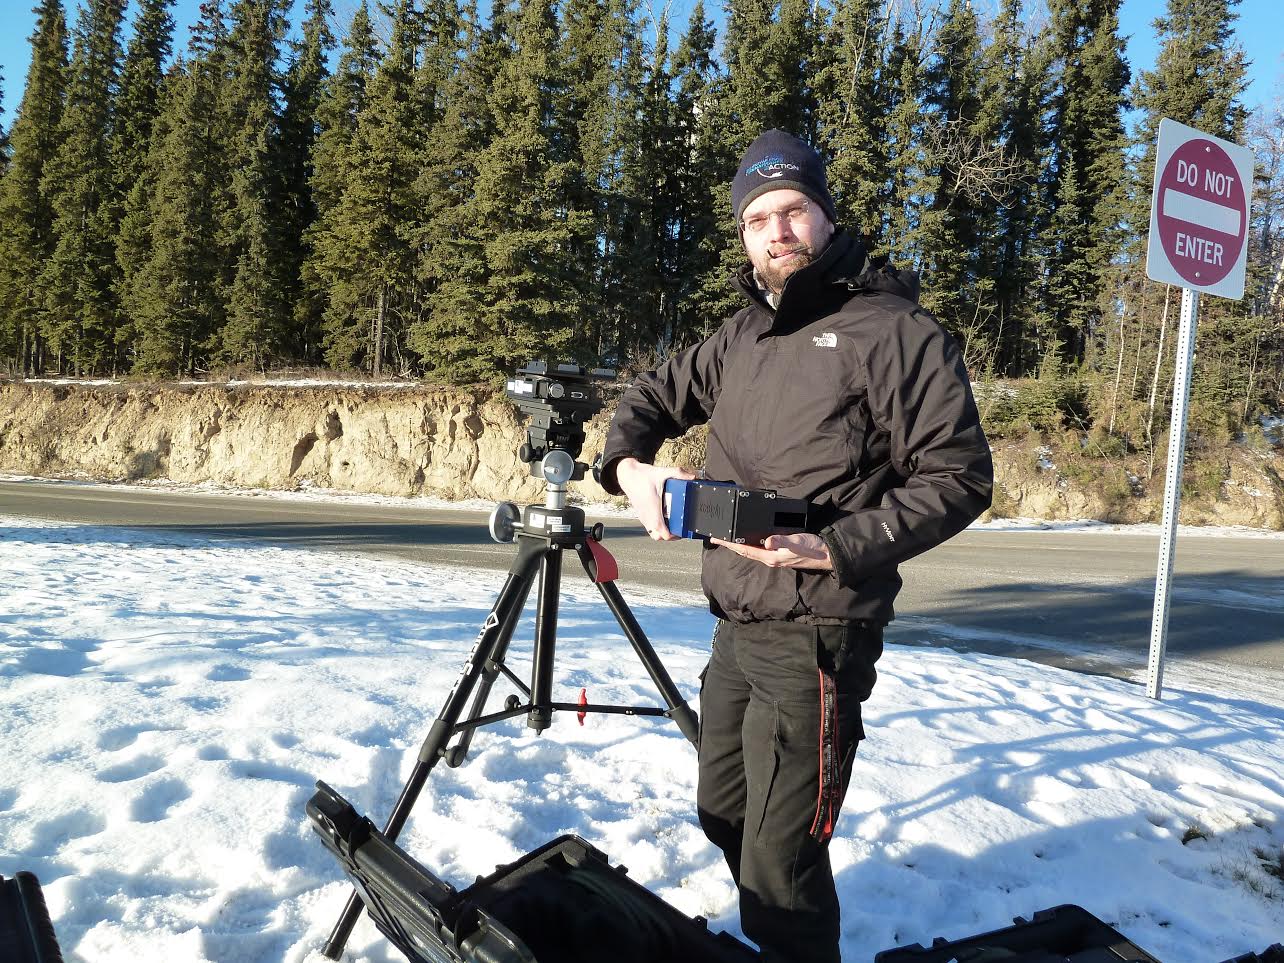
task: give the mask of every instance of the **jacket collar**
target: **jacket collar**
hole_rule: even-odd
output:
[[[752,265],[747,263],[736,273],[735,284],[745,296],[773,317],[773,328],[789,326],[804,316],[813,317],[819,312],[836,306],[835,301],[845,300],[867,266],[868,260],[864,247],[845,231],[839,229],[819,258],[788,277],[774,308],[766,292],[759,285]]]
[[[895,269],[883,258],[871,259],[862,243],[840,227],[835,233],[829,245],[817,260],[788,277],[774,307],[758,283],[752,264],[746,263],[735,275],[734,284],[748,299],[763,310],[770,320],[769,331],[788,330],[810,322],[820,315],[837,309],[857,292],[887,292],[917,305],[919,292],[919,280],[916,272]]]

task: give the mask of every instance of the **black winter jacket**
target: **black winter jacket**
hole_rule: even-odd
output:
[[[714,614],[738,622],[792,620],[820,624],[853,620],[890,621],[901,582],[896,566],[959,533],[991,503],[992,463],[958,347],[930,314],[918,307],[915,276],[871,267],[861,246],[840,231],[819,259],[789,277],[773,312],[746,266],[735,280],[751,302],[709,338],[636,379],[623,395],[610,428],[603,456],[602,485],[620,495],[614,468],[624,456],[650,463],[663,441],[710,422],[706,476],[813,502],[810,530],[823,536],[834,564],[834,572],[772,568],[716,546],[705,545],[702,585]]]

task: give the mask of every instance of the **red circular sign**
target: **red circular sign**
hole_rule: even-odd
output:
[[[1183,143],[1169,158],[1162,174],[1156,199],[1158,231],[1164,251],[1174,270],[1192,286],[1210,286],[1222,281],[1235,266],[1244,247],[1247,234],[1247,201],[1244,187],[1234,163],[1222,147],[1209,140],[1196,138]]]

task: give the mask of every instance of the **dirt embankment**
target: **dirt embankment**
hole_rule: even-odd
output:
[[[487,392],[427,387],[234,385],[97,385],[0,382],[0,472],[117,481],[156,479],[251,488],[290,489],[312,486],[355,492],[526,501],[539,497],[543,487],[515,457],[524,439],[524,423],[508,400]],[[997,493],[994,514],[1048,519],[1093,518],[1114,521],[1159,521],[1162,509],[1163,470],[1143,481],[1122,461],[1094,460],[1003,441],[995,442]],[[1182,521],[1198,524],[1244,525],[1284,530],[1284,451],[1234,447],[1201,468],[1203,482],[1183,500]],[[679,445],[665,445],[659,460],[700,466],[704,449],[703,434],[695,432]],[[589,459],[601,450],[609,410],[589,424],[584,452]],[[572,493],[585,501],[603,501],[602,489],[588,481],[572,485]]]

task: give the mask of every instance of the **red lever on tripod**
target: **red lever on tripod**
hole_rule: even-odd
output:
[[[612,554],[596,540],[591,538],[586,541],[595,565],[595,572],[592,579],[596,583],[605,583],[617,581],[619,573],[618,565]]]

